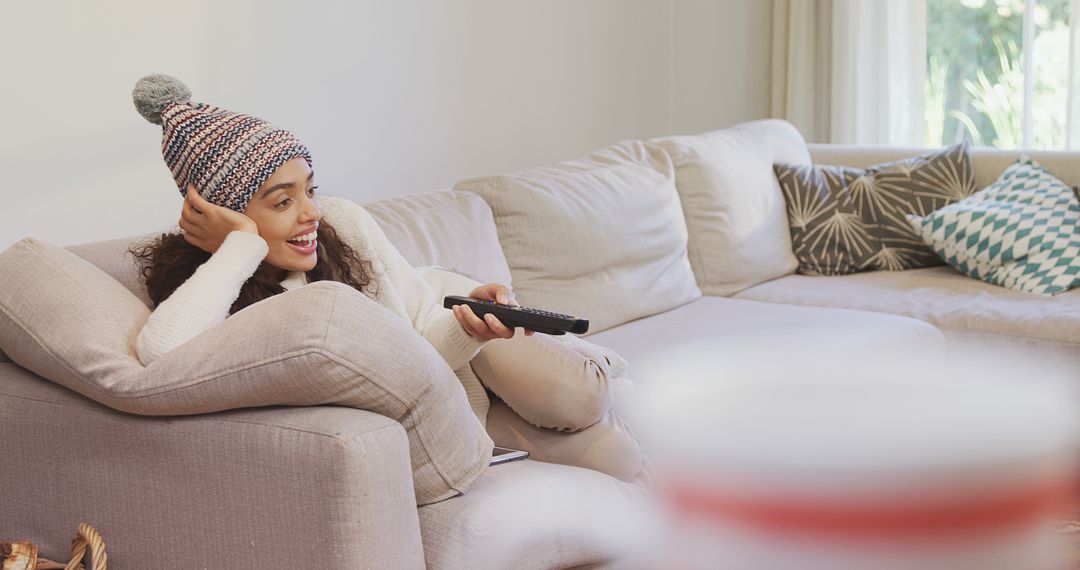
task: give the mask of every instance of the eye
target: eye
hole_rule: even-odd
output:
[[[316,193],[317,188],[318,190],[318,186],[313,186],[307,190],[307,195],[310,197],[314,196]]]
[[[275,208],[280,209],[286,209],[291,202],[292,202],[292,198],[285,198],[279,202],[274,205]]]

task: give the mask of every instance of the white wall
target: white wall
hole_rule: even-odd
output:
[[[129,92],[138,76],[160,71],[183,78],[199,100],[256,115],[295,132],[313,151],[321,190],[360,201],[446,187],[466,176],[492,173],[571,158],[620,139],[707,130],[766,115],[769,5],[759,0],[327,0],[301,4],[279,0],[194,0],[183,2],[55,0],[9,4],[0,17],[0,134],[0,249],[27,235],[65,245],[163,230],[176,222],[181,198],[160,156],[160,128],[145,122],[133,109]]]

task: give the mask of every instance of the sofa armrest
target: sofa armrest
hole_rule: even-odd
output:
[[[0,470],[0,537],[33,541],[48,558],[64,559],[77,524],[87,521],[102,533],[111,563],[124,568],[169,568],[192,567],[423,568],[424,561],[405,430],[398,423],[371,412],[341,407],[267,407],[182,417],[145,417],[116,412],[41,378],[13,363],[0,363]]]

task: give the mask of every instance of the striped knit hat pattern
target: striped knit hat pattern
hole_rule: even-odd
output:
[[[258,118],[205,104],[191,102],[191,91],[179,80],[170,76],[157,74],[144,77],[137,82],[133,90],[134,105],[142,116],[152,123],[162,126],[162,155],[184,197],[190,183],[207,202],[242,212],[258,188],[286,161],[299,157],[312,164],[309,150],[290,132],[277,128]]]

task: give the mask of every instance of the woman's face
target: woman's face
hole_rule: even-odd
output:
[[[320,203],[316,197],[312,171],[304,158],[294,158],[284,163],[266,180],[250,200],[243,213],[252,219],[257,225],[259,235],[269,244],[269,252],[264,262],[284,272],[305,272],[314,268],[317,261],[317,248],[316,231],[322,216]]]

